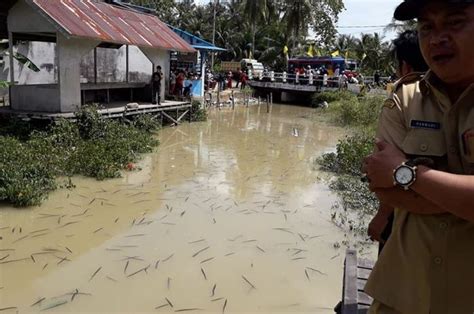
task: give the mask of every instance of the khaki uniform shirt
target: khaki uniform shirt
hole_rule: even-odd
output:
[[[455,314],[474,313],[474,224],[450,214],[434,215],[415,215],[401,209],[396,209],[393,231],[374,268],[365,289],[367,293],[380,302],[401,312],[408,314]],[[425,156],[433,159],[437,170],[458,174],[474,175],[474,83],[454,105],[442,90],[434,74],[428,73],[421,81],[419,75],[410,75],[402,79],[396,87],[391,97],[385,102],[379,123],[378,136],[402,150],[411,158],[418,156]],[[474,211],[474,194],[472,209]]]

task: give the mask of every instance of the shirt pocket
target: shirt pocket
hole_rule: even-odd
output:
[[[411,157],[442,157],[447,154],[446,141],[444,135],[444,133],[440,130],[411,129],[410,129],[407,135],[402,143],[402,148],[405,153]]]

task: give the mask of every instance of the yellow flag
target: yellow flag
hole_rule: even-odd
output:
[[[340,55],[340,54],[339,50],[337,50],[332,53],[331,54],[332,57],[335,57]]]
[[[347,61],[348,57],[348,51],[346,51],[345,54],[345,58]]]
[[[363,53],[362,60],[364,60],[367,56],[367,54],[365,53]]]
[[[288,55],[289,49],[286,44],[283,49],[283,53],[284,55]]]
[[[311,57],[314,57],[316,53],[314,46],[314,44],[310,44],[310,46],[308,50],[307,55]]]

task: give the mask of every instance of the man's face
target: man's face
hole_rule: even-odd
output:
[[[454,6],[440,2],[435,2],[426,6],[419,18],[418,27],[421,51],[427,63],[434,73],[443,81],[448,84],[457,84],[461,87],[474,83],[474,5],[464,6]]]

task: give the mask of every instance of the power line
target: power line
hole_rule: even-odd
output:
[[[389,25],[355,25],[351,26],[336,26],[336,28],[384,28],[388,26]]]

